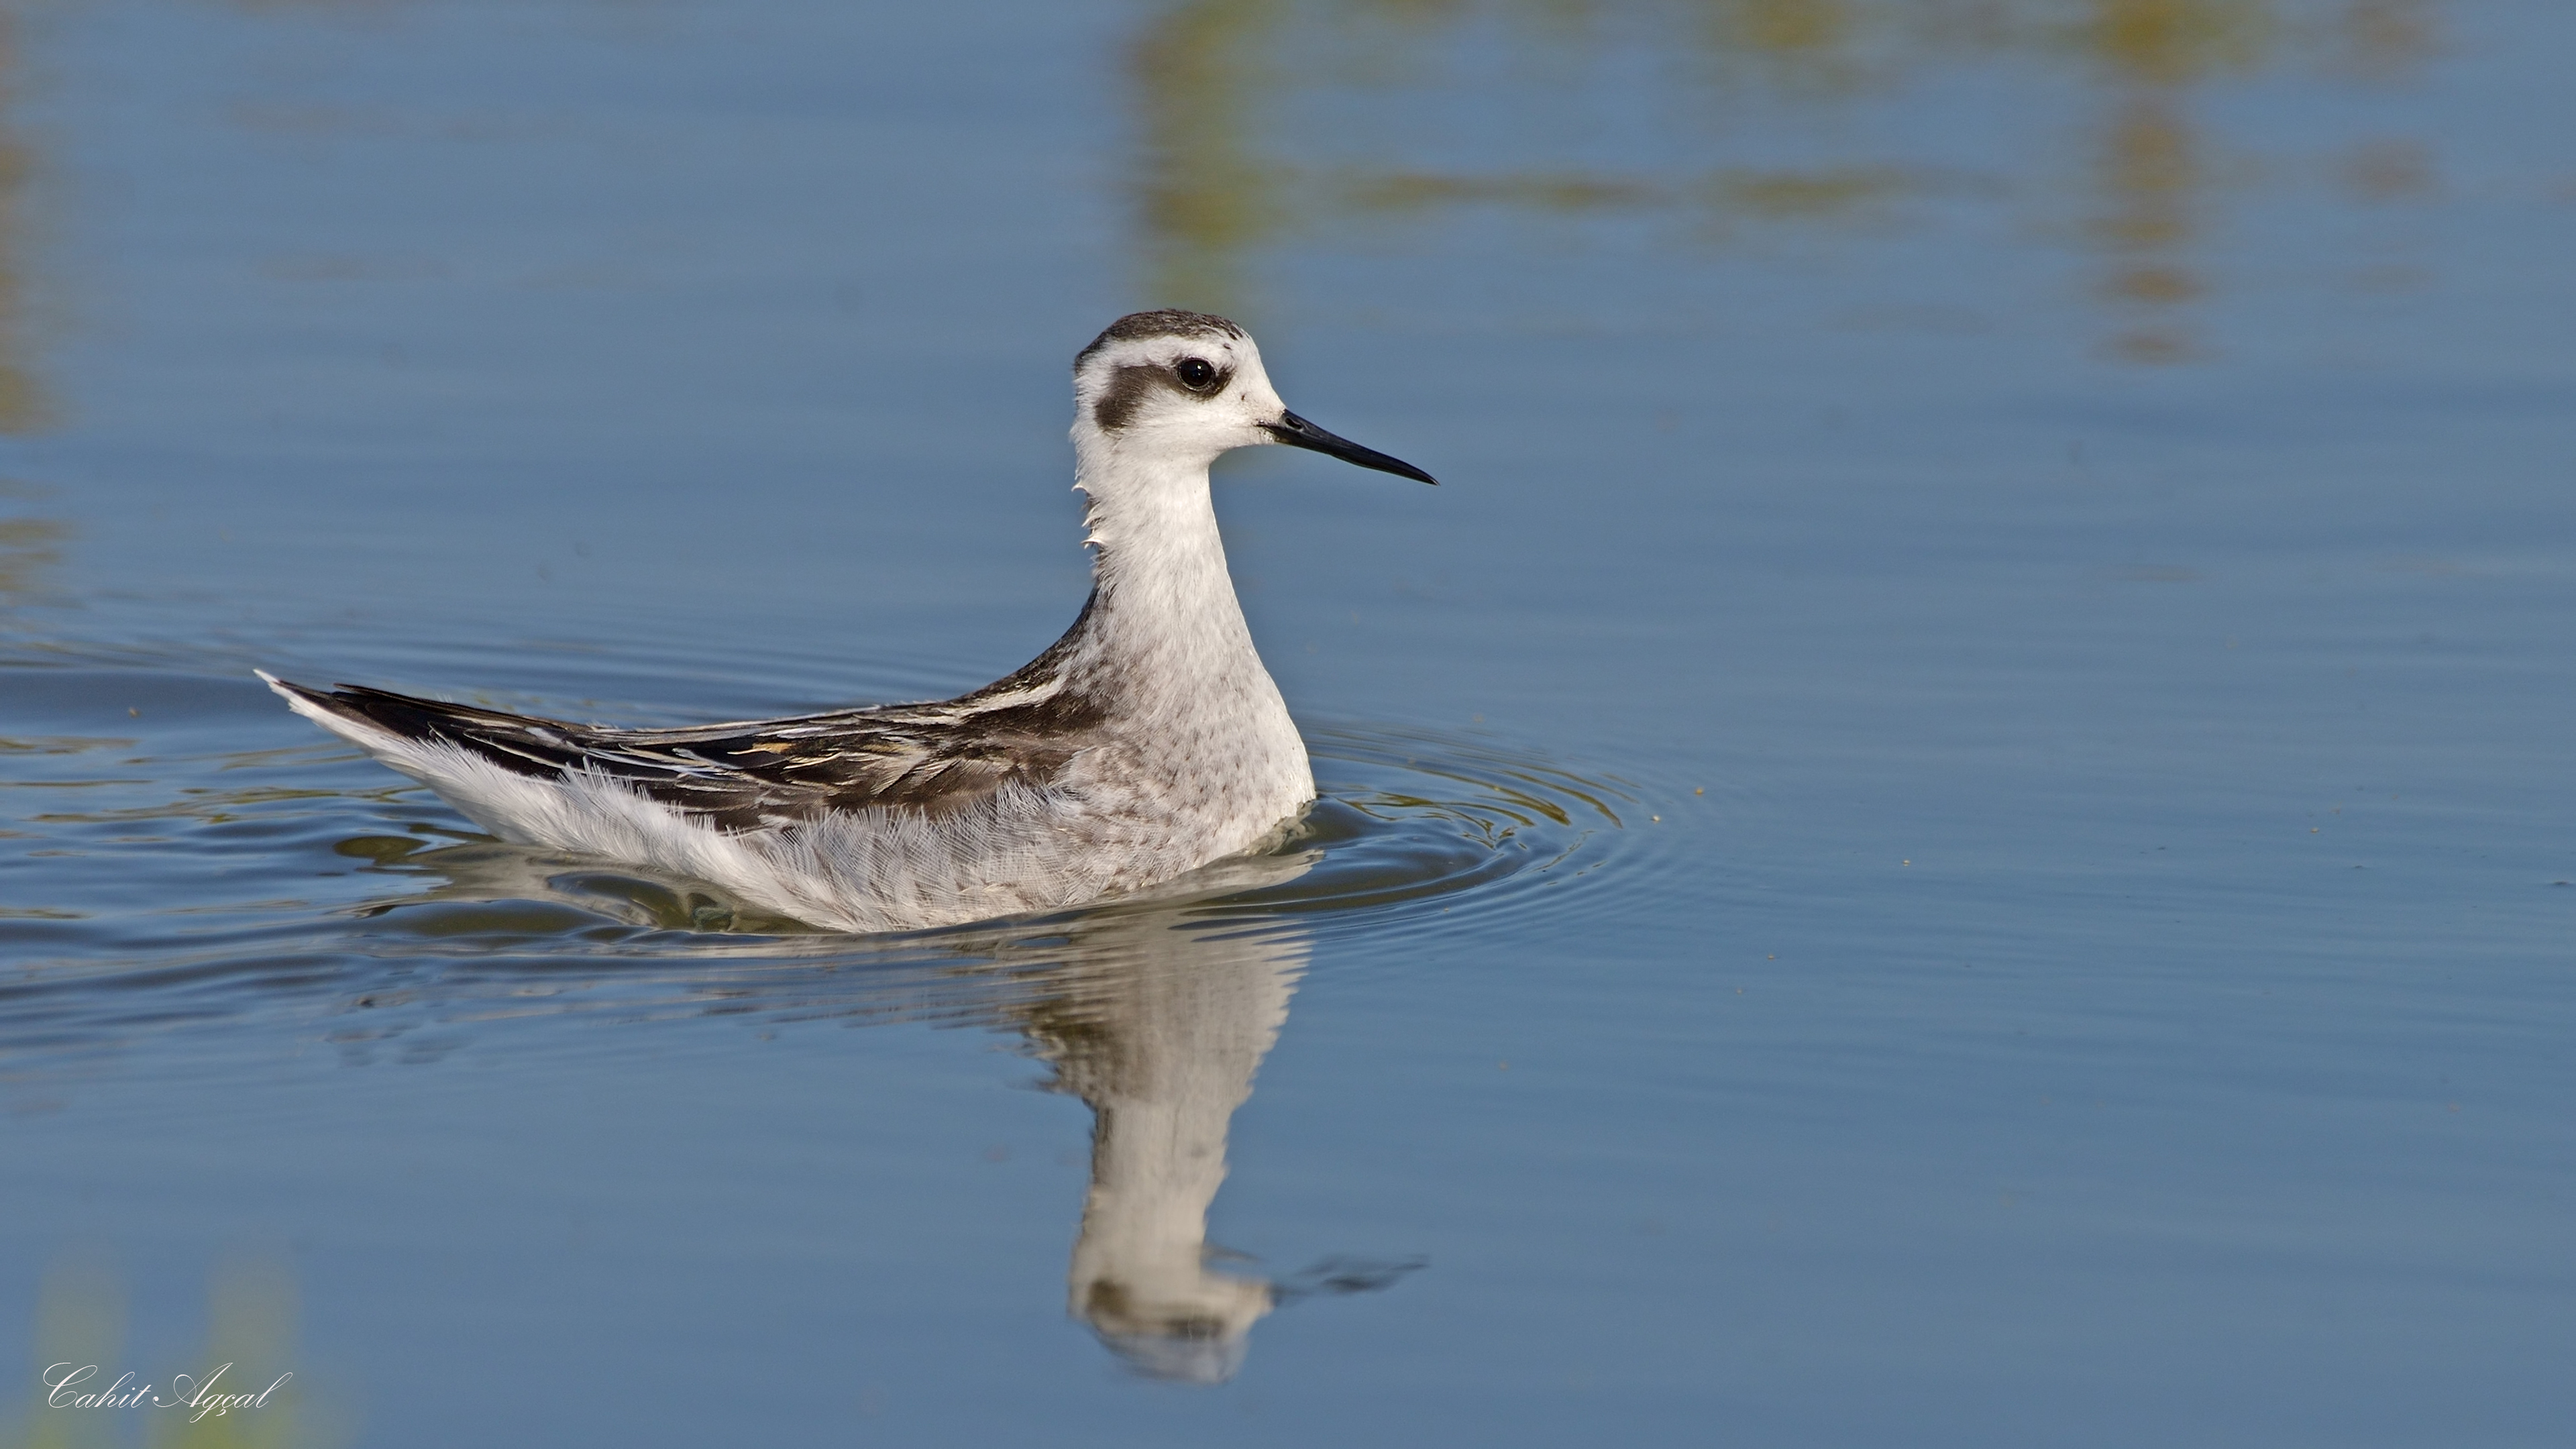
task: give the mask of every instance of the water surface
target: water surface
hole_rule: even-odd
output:
[[[2571,1414],[2570,807],[2576,153],[2562,73],[2576,21],[2538,0],[2084,0],[990,6],[969,10],[587,4],[117,4],[9,11],[0,147],[0,1363],[0,1443],[140,1443],[167,1415],[43,1407],[47,1363],[295,1379],[233,1425],[298,1443],[967,1442],[2554,1443]],[[1255,636],[1314,747],[1325,799],[1287,845],[1142,901],[864,941],[757,919],[699,885],[506,846],[283,711],[250,669],[655,725],[955,693],[1016,667],[1069,622],[1086,588],[1065,430],[1070,356],[1112,316],[1146,304],[1220,309],[1252,326],[1292,407],[1444,478],[1434,491],[1292,455],[1228,460],[1217,503]]]

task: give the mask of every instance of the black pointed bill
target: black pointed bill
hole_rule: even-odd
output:
[[[1292,412],[1283,412],[1280,421],[1261,424],[1279,443],[1322,453],[1362,467],[1436,485],[1437,480],[1419,468],[1388,455],[1351,442],[1318,427]]]

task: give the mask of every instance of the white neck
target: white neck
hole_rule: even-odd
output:
[[[1091,499],[1085,516],[1095,554],[1093,599],[1066,643],[1065,686],[1099,704],[1104,735],[1125,744],[1085,755],[1078,772],[1086,789],[1126,792],[1130,810],[1166,839],[1185,842],[1193,865],[1249,848],[1314,797],[1307,752],[1277,688],[1259,658],[1234,590],[1210,497],[1207,455],[1138,454],[1096,434],[1077,437],[1077,483]]]
[[[1261,669],[1235,593],[1212,504],[1207,459],[1138,458],[1097,433],[1077,438],[1076,486],[1086,493],[1086,542],[1095,548],[1093,630],[1098,642],[1123,663],[1141,665],[1134,678],[1185,689],[1208,677]]]

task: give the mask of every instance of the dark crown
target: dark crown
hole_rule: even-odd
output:
[[[1077,356],[1076,365],[1115,342],[1139,341],[1164,337],[1193,337],[1238,340],[1245,336],[1244,330],[1228,319],[1210,314],[1169,309],[1133,313],[1116,320]]]

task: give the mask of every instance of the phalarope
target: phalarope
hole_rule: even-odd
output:
[[[1209,465],[1232,448],[1284,443],[1430,484],[1423,470],[1328,433],[1284,408],[1250,337],[1230,320],[1181,310],[1121,317],[1080,353],[1074,365],[1076,488],[1083,492],[1094,589],[1071,629],[1033,661],[997,682],[951,700],[676,729],[629,730],[527,717],[347,685],[321,691],[260,674],[296,711],[427,785],[487,830],[508,841],[626,861],[707,881],[763,908],[825,928],[864,931],[922,928],[1067,905],[1158,883],[1261,843],[1297,815],[1315,794],[1304,744],[1254,647],[1232,585],[1210,499]]]

